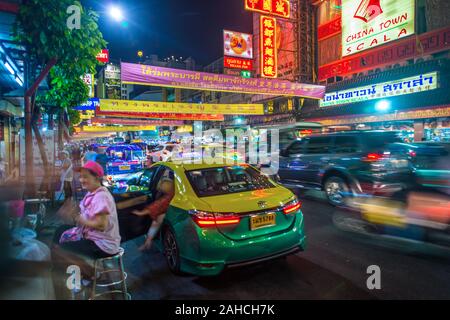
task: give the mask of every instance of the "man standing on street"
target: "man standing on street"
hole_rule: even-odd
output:
[[[73,193],[72,193],[73,171],[73,165],[71,160],[70,159],[69,154],[66,150],[61,153],[62,166],[61,171],[61,182],[64,192],[64,194],[65,200],[73,198],[72,197]]]

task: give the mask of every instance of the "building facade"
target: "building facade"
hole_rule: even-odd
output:
[[[425,140],[450,141],[450,49],[450,2],[446,0],[393,0],[373,1],[369,3],[378,8],[376,15],[371,17],[369,8],[363,5],[370,2],[358,0],[323,0],[312,3],[315,9],[317,20],[317,76],[319,83],[327,86],[325,98],[317,104],[304,106],[299,119],[320,122],[329,130],[368,129],[397,130],[401,131],[405,141],[421,141]]]
[[[6,178],[10,176],[14,168],[18,168],[19,164],[19,142],[20,138],[19,133],[22,126],[23,114],[23,84],[24,79],[23,68],[23,62],[20,56],[21,48],[13,41],[12,36],[13,24],[19,9],[20,1],[8,0],[10,1],[0,1],[0,101],[0,183]]]

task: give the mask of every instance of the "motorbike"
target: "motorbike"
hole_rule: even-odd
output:
[[[336,227],[344,231],[381,237],[385,236],[405,239],[418,242],[427,243],[450,248],[450,170],[418,170],[414,172],[416,183],[414,187],[401,193],[387,197],[361,196],[350,198],[347,203],[348,210],[335,213],[333,217],[333,222]]]

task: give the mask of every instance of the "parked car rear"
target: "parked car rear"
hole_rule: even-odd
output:
[[[346,197],[358,194],[367,194],[374,195],[394,193],[409,187],[413,184],[412,167],[407,155],[399,153],[391,154],[389,147],[392,143],[402,142],[397,132],[373,131],[354,131],[320,135],[312,135],[292,143],[285,149],[280,152],[279,169],[278,175],[281,183],[289,187],[302,188],[312,188],[325,191],[327,198],[332,205],[344,205]]]

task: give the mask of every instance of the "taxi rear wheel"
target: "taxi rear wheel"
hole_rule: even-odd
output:
[[[174,274],[181,275],[182,273],[180,270],[180,261],[179,248],[174,234],[170,227],[166,227],[163,236],[164,253],[168,267]]]

